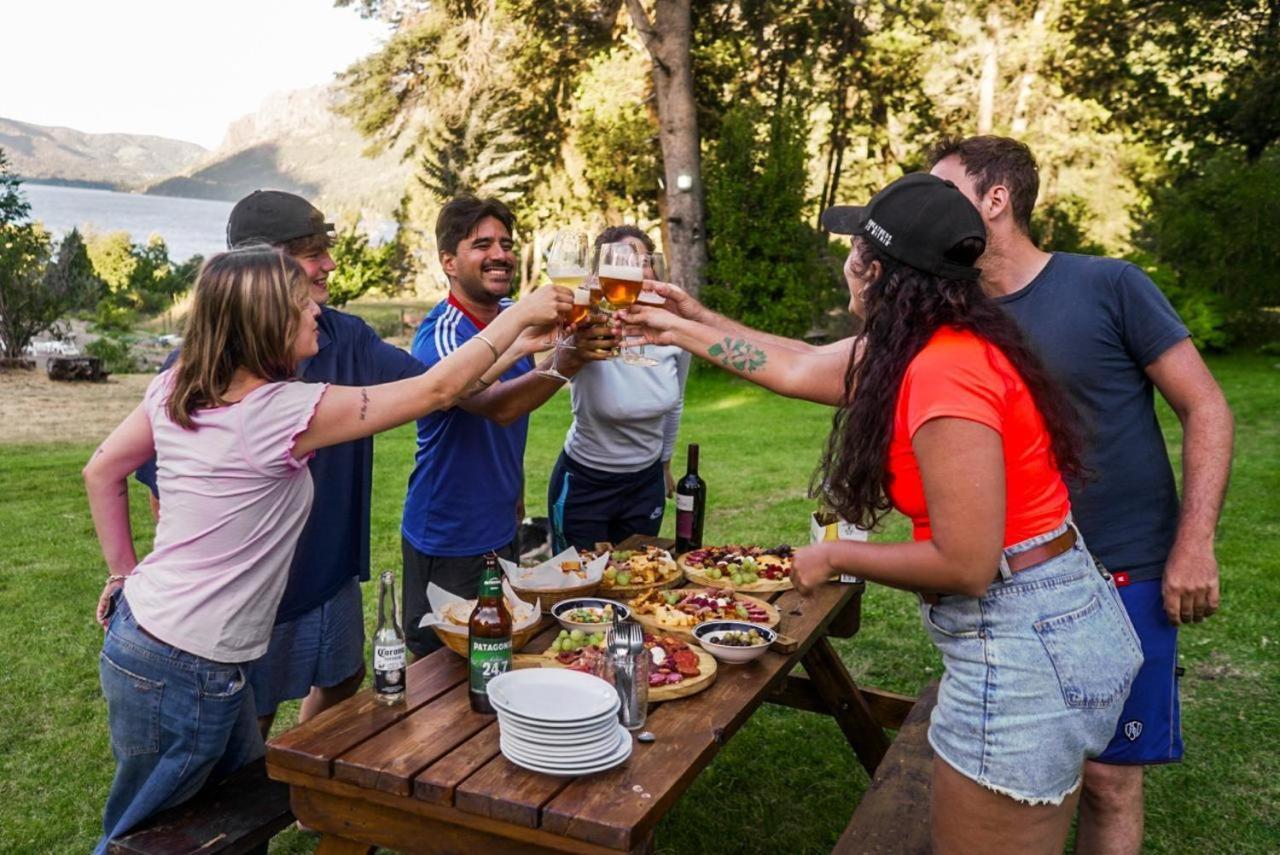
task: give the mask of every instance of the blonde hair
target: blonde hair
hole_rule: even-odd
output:
[[[310,293],[304,272],[296,261],[273,247],[257,246],[216,254],[204,262],[198,275],[172,391],[166,406],[169,419],[187,429],[194,429],[193,413],[198,409],[226,405],[224,395],[238,367],[269,381],[287,380],[296,370],[293,346]]]

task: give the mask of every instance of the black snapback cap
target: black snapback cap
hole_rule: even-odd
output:
[[[268,190],[257,190],[242,199],[233,207],[227,223],[227,244],[229,249],[257,243],[276,245],[311,235],[330,234],[334,229],[334,224],[325,221],[323,213],[302,197],[282,191]]]
[[[922,271],[952,279],[973,280],[980,276],[979,268],[949,260],[945,254],[967,239],[976,238],[986,242],[986,228],[978,211],[953,183],[927,173],[912,173],[896,180],[881,190],[864,206],[835,206],[824,211],[821,218],[822,226],[832,233],[863,236],[891,258]]]

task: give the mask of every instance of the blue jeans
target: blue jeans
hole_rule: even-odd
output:
[[[1084,761],[1101,753],[1113,735],[1127,694],[1142,661],[1141,646],[1111,579],[1098,568],[1081,539],[1067,552],[1026,570],[997,579],[980,598],[946,595],[933,605],[921,603],[922,619],[946,666],[927,736],[936,754],[965,777],[1025,804],[1058,804],[1079,785]],[[1006,549],[1006,556],[1025,551],[1066,531],[1064,526]]]
[[[252,695],[242,665],[217,663],[182,651],[150,637],[140,629],[122,593],[116,593],[114,610],[100,656],[100,681],[108,706],[108,722],[116,769],[103,817],[104,834],[93,852],[103,853],[111,839],[122,835],[157,812],[194,796],[208,780],[219,780],[265,752],[258,729]]]

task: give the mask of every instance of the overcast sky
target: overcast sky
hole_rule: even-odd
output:
[[[0,117],[85,131],[153,134],[216,147],[230,121],[254,111],[269,94],[332,81],[334,74],[377,47],[389,32],[387,25],[361,19],[352,9],[335,9],[330,0],[30,0],[5,3],[0,20]]]

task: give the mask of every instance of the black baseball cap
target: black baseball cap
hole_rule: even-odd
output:
[[[258,243],[276,245],[311,235],[329,235],[334,229],[334,224],[325,221],[323,213],[302,197],[284,191],[268,190],[256,190],[242,199],[233,207],[227,223],[227,246],[233,248]]]
[[[927,173],[912,173],[896,180],[881,190],[864,206],[834,206],[823,212],[821,221],[824,228],[832,233],[863,236],[891,258],[922,271],[953,279],[974,280],[981,274],[979,268],[950,260],[945,255],[963,241],[973,238],[986,242],[986,229],[978,210],[952,183]]]

